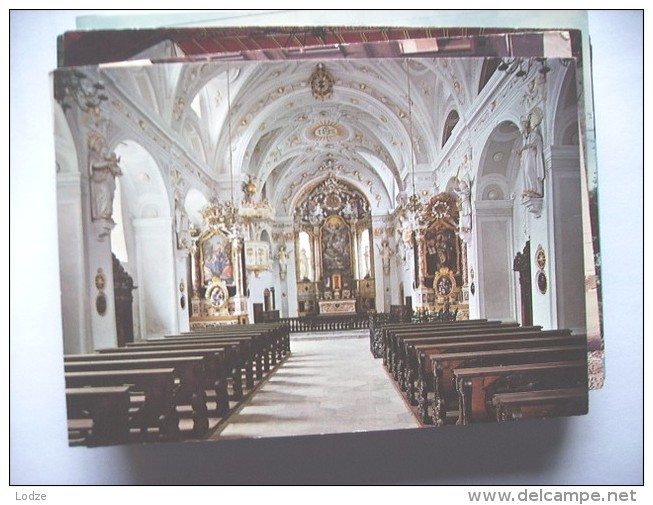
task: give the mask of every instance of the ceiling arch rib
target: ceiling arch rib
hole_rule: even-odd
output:
[[[299,113],[307,118],[300,123],[292,118],[279,119],[283,126],[261,136],[253,151],[247,171],[265,180],[269,173],[274,170],[280,161],[288,157],[309,158],[316,152],[327,153],[345,158],[360,157],[364,154],[376,157],[385,165],[391,178],[399,180],[400,174],[396,160],[397,154],[390,151],[386,146],[396,150],[401,147],[399,142],[395,139],[386,140],[378,138],[377,134],[368,125],[368,121],[348,113],[340,115],[336,120],[322,118],[320,114],[315,114],[313,119]],[[360,161],[365,164],[364,157]],[[335,117],[326,115],[323,117]]]
[[[392,194],[403,187],[412,166],[411,153],[419,165],[435,163],[442,151],[439,139],[445,118],[437,112],[442,103],[464,103],[458,109],[462,120],[478,91],[470,83],[478,79],[483,60],[447,62],[429,58],[411,58],[409,62],[411,83],[413,148],[409,144],[410,121],[408,104],[406,59],[362,60],[329,60],[324,64],[334,78],[335,88],[330,100],[317,101],[310,92],[309,77],[317,64],[316,60],[258,62],[200,63],[181,67],[175,64],[174,71],[147,69],[156,88],[166,82],[161,115],[169,111],[172,128],[183,134],[187,120],[201,133],[201,148],[197,145],[198,135],[194,134],[193,142],[184,142],[190,151],[199,150],[206,155],[197,157],[209,177],[218,180],[230,171],[257,177],[261,184],[266,183],[269,196],[275,191],[275,185],[284,170],[294,171],[306,162],[309,170],[319,165],[321,157],[317,153],[337,155],[366,176],[376,172],[378,182],[385,193]],[[134,84],[130,84],[131,96],[143,96]],[[231,115],[226,99],[228,82],[230,89]],[[176,87],[169,81],[176,78]]]
[[[234,161],[236,166],[245,165],[249,174],[257,173],[262,179],[285,157],[281,153],[301,146],[309,153],[315,150],[337,150],[337,142],[321,132],[316,129],[322,127],[336,131],[336,135],[348,140],[339,147],[347,145],[351,151],[362,152],[373,155],[383,160],[397,182],[401,186],[401,170],[409,164],[408,133],[400,118],[394,115],[385,104],[373,101],[370,97],[357,91],[343,90],[337,105],[327,106],[316,102],[306,91],[284,96],[249,123],[245,135],[249,137],[247,144],[242,137],[238,139]],[[267,124],[275,124],[275,133],[266,132]],[[234,122],[242,123],[241,116],[235,116]],[[259,166],[252,166],[252,159],[257,162]],[[263,154],[263,146],[267,152]]]

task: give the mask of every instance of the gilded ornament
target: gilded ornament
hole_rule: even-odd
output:
[[[310,77],[309,82],[313,96],[317,99],[322,101],[331,97],[333,93],[334,80],[323,64],[319,63],[316,69]]]
[[[539,270],[544,270],[544,269],[546,265],[546,254],[542,246],[538,244],[538,247],[536,251],[536,262],[538,266]]]
[[[95,284],[97,289],[99,290],[103,290],[106,284],[106,279],[104,274],[102,268],[98,268],[97,273],[95,277]]]

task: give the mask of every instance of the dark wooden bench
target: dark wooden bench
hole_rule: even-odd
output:
[[[457,397],[454,381],[454,370],[469,367],[515,365],[513,364],[573,361],[578,361],[586,359],[587,345],[562,345],[560,346],[528,347],[444,353],[438,353],[432,352],[426,353],[427,359],[431,366],[430,377],[421,376],[418,387],[419,395],[420,412],[425,422],[432,422],[439,426],[446,424],[446,416],[448,407]],[[433,414],[432,421],[428,414],[428,391],[433,391]]]
[[[500,422],[527,419],[538,419],[554,417],[586,414],[588,410],[588,389],[580,388],[500,393],[495,394],[492,399],[496,420]]]
[[[485,325],[466,328],[444,329],[432,330],[407,335],[401,334],[394,335],[395,342],[392,346],[394,350],[388,361],[388,369],[399,383],[403,390],[407,387],[408,381],[407,373],[410,368],[416,366],[415,362],[409,362],[409,358],[414,355],[411,349],[438,343],[460,341],[484,341],[505,338],[509,335],[519,334],[522,338],[535,337],[542,331],[540,326],[521,327],[515,324],[508,323],[504,325]]]
[[[376,327],[374,339],[379,339],[380,343],[374,344],[383,359],[384,366],[387,366],[390,349],[388,348],[389,342],[393,337],[394,334],[402,334],[423,331],[431,329],[462,328],[484,325],[493,325],[506,324],[498,320],[475,319],[473,320],[462,320],[447,322],[429,322],[391,323],[381,324]]]
[[[65,362],[96,360],[107,360],[131,358],[136,359],[199,356],[204,358],[205,380],[205,390],[214,392],[217,404],[215,413],[220,416],[226,414],[229,409],[229,379],[233,376],[235,369],[241,370],[238,342],[231,345],[205,344],[185,344],[179,345],[173,344],[162,346],[156,345],[99,349],[94,354],[68,355],[64,357]],[[243,398],[242,383],[232,384],[232,399],[237,401]]]
[[[173,368],[176,383],[174,393],[174,404],[179,410],[189,405],[192,411],[193,427],[193,434],[197,437],[202,437],[207,433],[209,426],[207,402],[207,397],[205,391],[206,378],[204,366],[205,359],[201,356],[173,356],[154,358],[138,358],[127,355],[121,355],[119,359],[110,359],[79,361],[69,361],[64,363],[65,372],[126,371],[124,370],[140,369]]]
[[[166,335],[166,338],[191,338],[195,339],[208,336],[213,337],[248,336],[254,335],[260,340],[265,347],[264,351],[269,352],[273,365],[284,356],[290,352],[290,330],[288,325],[283,323],[258,323],[235,326],[228,326],[216,328],[209,328],[191,332],[184,332],[174,335]]]
[[[578,346],[587,344],[585,335],[573,334],[566,330],[543,330],[537,334],[525,338],[518,333],[505,335],[505,338],[472,339],[462,338],[442,338],[438,342],[421,345],[411,345],[408,349],[409,354],[408,361],[410,367],[406,375],[406,384],[404,388],[408,400],[411,405],[421,405],[420,411],[424,408],[423,399],[425,394],[435,391],[431,387],[434,380],[432,364],[428,358],[427,354],[431,354],[504,349],[555,346]],[[418,393],[418,398],[414,397]]]
[[[69,430],[69,441],[78,438],[82,444],[90,446],[102,446],[127,443],[129,439],[130,386],[124,386],[66,388],[66,397],[67,415]]]
[[[256,368],[256,378],[260,381],[266,373],[270,371],[271,366],[276,366],[277,362],[290,352],[289,333],[287,325],[273,324],[252,324],[254,325],[231,326],[175,335],[168,335],[162,340],[180,343],[184,341],[202,342],[224,340],[231,340],[248,341],[250,346],[246,356],[247,368],[251,365]],[[249,374],[246,378],[248,387],[253,387],[252,378]],[[131,345],[141,345],[145,342],[140,342]]]
[[[458,368],[453,371],[457,390],[459,403],[457,424],[466,424],[491,420],[489,412],[493,412],[492,399],[496,393],[512,392],[578,388],[587,390],[587,359],[583,360],[537,363],[531,363],[497,366]]]
[[[253,364],[255,360],[252,340],[247,338],[241,339],[237,338],[228,340],[222,339],[194,340],[187,340],[163,339],[135,342],[123,349],[130,352],[136,351],[173,350],[197,350],[222,347],[225,349],[229,348],[233,350],[228,361],[231,366],[229,376],[232,382],[235,401],[243,398],[243,374],[245,375],[246,387],[251,389],[254,385]],[[122,352],[115,349],[99,349],[98,352]]]
[[[385,351],[383,363],[391,374],[396,374],[396,367],[399,359],[398,355],[401,351],[402,342],[407,339],[426,339],[440,335],[444,333],[455,335],[462,334],[473,334],[493,328],[519,328],[518,323],[497,321],[467,322],[460,321],[452,323],[426,323],[407,328],[388,328],[384,330]]]
[[[137,428],[145,436],[150,428],[155,429],[158,438],[164,440],[176,440],[180,438],[179,418],[174,401],[175,379],[173,368],[159,368],[157,369],[136,369],[112,371],[68,372],[64,373],[66,388],[77,388],[89,386],[99,387],[131,385],[130,389],[132,404],[130,411],[130,426]],[[142,395],[142,401],[134,401],[134,395]]]
[[[493,327],[490,332],[472,332],[461,334],[445,333],[423,339],[407,339],[403,341],[398,354],[395,376],[402,391],[406,391],[411,404],[415,404],[415,385],[421,373],[431,374],[431,365],[423,366],[424,352],[453,352],[457,351],[527,347],[546,345],[548,338],[558,339],[558,345],[581,344],[585,342],[585,336],[573,336],[570,330],[566,329],[556,330],[541,330],[536,327],[527,327],[523,329],[512,327],[505,328]],[[548,343],[553,345],[556,339]]]

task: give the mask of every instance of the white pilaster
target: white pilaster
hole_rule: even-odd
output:
[[[87,280],[89,276],[84,234],[85,222],[82,203],[88,199],[87,185],[82,184],[82,176],[78,173],[60,173],[57,177],[57,199],[58,219],[61,296],[64,349],[64,354],[91,352],[93,347],[91,328],[89,300],[90,296]]]

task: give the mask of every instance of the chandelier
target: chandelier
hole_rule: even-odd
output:
[[[405,202],[401,206],[400,212],[405,219],[405,223],[413,227],[417,224],[419,214],[422,210],[423,206],[421,199],[416,193],[415,182],[415,162],[413,140],[412,102],[411,93],[410,70],[410,60],[407,60],[407,83],[408,105],[409,136],[411,172],[412,184],[412,193]]]
[[[228,137],[229,169],[231,180],[231,199],[223,201],[213,200],[203,208],[200,212],[207,226],[212,230],[218,231],[230,239],[242,238],[243,234],[243,226],[239,212],[235,204],[234,195],[234,181],[232,151],[231,103],[230,88],[230,67],[227,63],[227,107]]]
[[[105,87],[99,82],[91,83],[86,75],[80,71],[74,70],[58,70],[54,72],[54,98],[60,105],[64,112],[76,105],[84,112],[97,111],[102,102],[109,99],[104,93]]]

